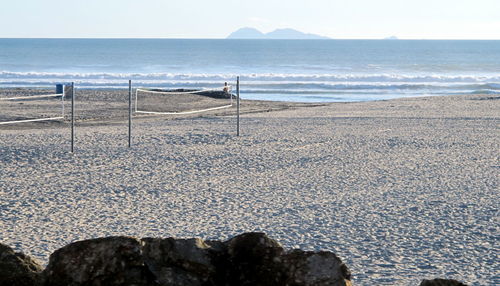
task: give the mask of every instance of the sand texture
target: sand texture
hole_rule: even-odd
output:
[[[40,123],[0,126],[0,241],[47,263],[49,253],[73,241],[111,235],[130,235],[140,237],[197,237],[222,240],[243,232],[264,231],[288,248],[333,251],[349,266],[355,285],[416,285],[424,278],[447,277],[475,285],[500,285],[499,244],[500,231],[499,204],[500,96],[485,95],[409,98],[396,100],[358,103],[336,103],[316,105],[242,101],[241,136],[236,138],[234,109],[193,116],[140,116],[133,119],[133,148],[127,149],[126,91],[80,91],[85,102],[79,102],[75,154],[70,154],[68,123]]]

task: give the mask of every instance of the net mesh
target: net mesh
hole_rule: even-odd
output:
[[[0,129],[22,128],[16,123],[45,121],[45,123],[24,124],[23,127],[35,128],[44,127],[48,124],[56,126],[65,119],[69,119],[71,112],[71,87],[66,86],[64,99],[61,94],[54,94],[53,89],[33,88],[0,88]],[[132,109],[137,111],[136,115],[160,114],[170,114],[177,115],[192,114],[196,115],[203,112],[211,114],[219,114],[232,111],[228,110],[236,101],[231,93],[231,86],[219,87],[221,88],[200,90],[184,89],[167,90],[163,89],[138,89],[132,93]],[[82,124],[121,123],[128,115],[128,89],[121,88],[117,89],[78,89],[75,94],[75,120]],[[210,113],[212,110],[217,112]]]
[[[0,125],[4,125],[31,122],[54,120],[64,120],[64,98],[63,94],[56,94],[52,93],[48,90],[18,89],[0,92]]]
[[[135,113],[175,115],[189,114],[205,112],[233,107],[233,97],[230,92],[231,90],[230,86],[225,86],[224,88],[216,89],[193,90],[187,89],[164,90],[160,89],[147,89],[137,88],[135,94]]]

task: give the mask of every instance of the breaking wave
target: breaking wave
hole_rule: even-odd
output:
[[[500,74],[488,75],[449,75],[445,74],[423,75],[372,74],[283,74],[261,73],[263,74],[240,74],[242,97],[250,99],[276,99],[281,96],[280,100],[309,101],[333,101],[363,100],[371,100],[379,98],[427,95],[462,94],[500,94]],[[62,73],[40,72],[22,72],[0,71],[0,87],[49,87],[59,83],[74,82],[80,88],[122,88],[126,86],[130,78],[133,82],[134,86],[172,88],[184,87],[193,88],[210,88],[222,86],[225,81],[235,85],[236,74],[136,73]]]

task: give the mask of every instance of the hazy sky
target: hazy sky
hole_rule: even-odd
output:
[[[400,38],[417,39],[500,39],[500,0],[243,0],[69,0],[0,0],[0,37],[126,37],[149,38],[223,38],[236,29],[243,27],[254,27],[266,32],[279,28],[287,27],[335,38],[382,38],[394,35]]]

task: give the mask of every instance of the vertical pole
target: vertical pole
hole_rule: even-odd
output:
[[[137,112],[138,108],[137,109],[138,94],[138,90],[140,89],[136,88],[135,95],[135,105],[134,103],[135,107],[135,112]]]
[[[74,129],[74,122],[75,106],[74,102],[75,100],[74,83],[72,81],[71,86],[71,153],[74,153],[74,136],[75,138]]]
[[[64,101],[66,93],[66,85],[63,85],[63,91],[61,99],[62,109],[62,115],[64,121],[65,117],[64,119],[65,116],[65,110]]]
[[[129,80],[129,96],[128,100],[129,108],[128,129],[128,147],[131,148],[131,140],[132,122],[132,93],[131,80]]]
[[[239,80],[239,76],[237,76],[237,83],[236,87],[237,91],[237,136],[240,136],[240,91]]]

